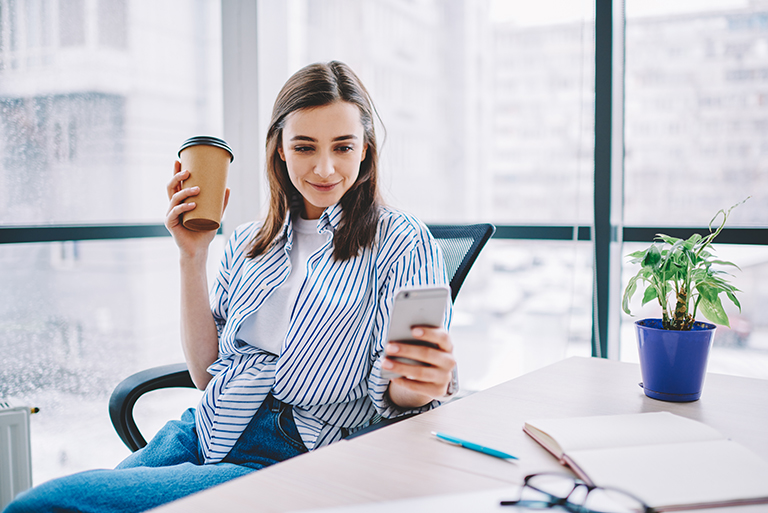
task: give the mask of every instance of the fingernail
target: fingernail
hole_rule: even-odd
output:
[[[425,335],[424,334],[424,330],[421,328],[417,328],[419,327],[412,329],[412,335],[417,337]]]
[[[382,364],[382,368],[386,369],[390,369],[393,368],[393,363],[390,361],[386,359],[385,358]]]
[[[386,352],[390,354],[398,352],[400,348],[397,345],[393,344],[388,344],[386,347]]]

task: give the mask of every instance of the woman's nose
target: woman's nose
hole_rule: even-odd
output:
[[[332,159],[330,155],[321,155],[315,166],[314,170],[315,174],[323,178],[330,176],[334,173],[334,167]]]

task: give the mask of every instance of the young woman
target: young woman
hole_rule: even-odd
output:
[[[114,470],[90,471],[47,482],[19,496],[5,511],[142,511],[333,442],[380,417],[393,417],[432,408],[456,389],[452,344],[447,331],[451,305],[443,328],[414,328],[412,337],[437,344],[437,349],[386,341],[393,296],[401,287],[447,283],[441,251],[424,225],[413,217],[382,205],[378,189],[378,159],[373,106],[361,81],[344,63],[332,62],[307,66],[292,76],[277,97],[267,137],[267,171],[271,196],[267,219],[237,227],[226,247],[213,287],[208,291],[205,261],[215,232],[192,232],[181,226],[180,215],[195,208],[197,189],[181,187],[188,174],[176,161],[174,176],[167,187],[170,204],[165,223],[180,250],[182,325],[182,345],[193,381],[205,393],[199,405],[165,427],[142,449],[127,458]],[[427,366],[410,365],[385,358],[394,354],[421,361]],[[405,376],[389,380],[382,376],[383,368]]]

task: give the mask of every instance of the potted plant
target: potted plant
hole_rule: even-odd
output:
[[[733,263],[717,259],[711,248],[711,243],[723,228],[730,213],[740,203],[727,210],[719,210],[710,222],[708,235],[693,234],[687,241],[659,233],[649,248],[629,254],[630,263],[642,266],[637,274],[629,280],[624,292],[622,303],[622,310],[631,316],[629,304],[639,285],[644,287],[642,304],[656,300],[663,310],[661,318],[645,319],[635,322],[644,392],[647,396],[656,399],[679,402],[694,401],[700,398],[709,354],[717,324],[729,326],[728,316],[720,298],[725,295],[740,310],[741,306],[736,296],[738,289],[728,282],[729,274],[720,267],[738,267]],[[715,232],[711,229],[720,215],[722,220]],[[709,323],[696,320],[698,313],[713,323]]]

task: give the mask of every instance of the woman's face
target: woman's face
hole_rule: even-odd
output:
[[[282,133],[282,146],[278,148],[279,156],[286,164],[290,180],[303,197],[305,209],[304,217],[308,219],[318,219],[326,208],[338,202],[357,180],[361,163],[365,158],[367,146],[364,140],[364,132],[358,107],[348,102],[338,101],[327,105],[295,111],[288,115]]]

